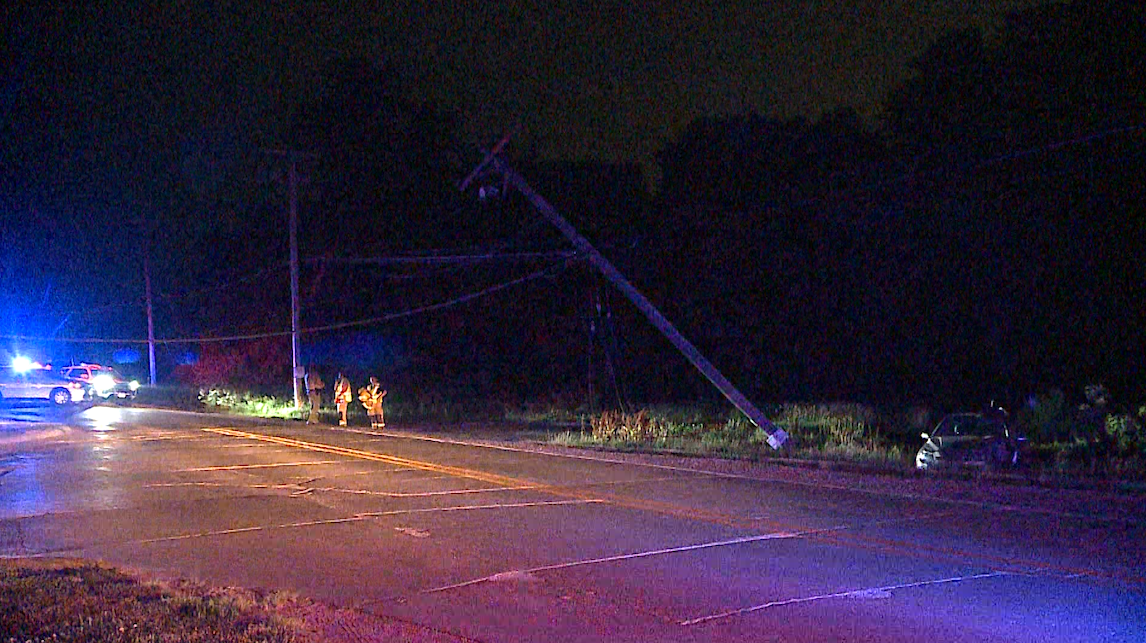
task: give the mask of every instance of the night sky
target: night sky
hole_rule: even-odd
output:
[[[481,149],[513,129],[512,153],[528,159],[638,164],[649,188],[662,188],[658,154],[698,119],[751,114],[773,119],[814,118],[853,108],[866,127],[878,126],[887,95],[911,77],[913,61],[943,34],[971,27],[991,42],[1008,13],[1047,3],[1002,0],[989,2],[648,2],[636,10],[626,3],[481,3],[461,9],[446,3],[382,3],[346,3],[337,10],[315,3],[165,3],[157,10],[120,2],[46,9],[36,3],[10,2],[2,9],[0,169],[0,334],[63,337],[139,337],[143,256],[152,256],[158,299],[271,271],[267,289],[282,289],[284,246],[282,167],[259,152],[288,145],[302,105],[322,103],[336,61],[366,61],[394,94],[454,119],[456,139],[448,142],[458,179],[481,158]],[[414,217],[388,227],[386,237],[414,239],[425,231]],[[304,185],[304,217],[334,217],[314,195]],[[213,234],[232,237],[215,256],[192,257]],[[169,322],[157,335],[193,331],[195,324]],[[187,195],[211,200],[195,216]],[[489,239],[452,238],[455,247],[480,245]],[[197,263],[225,266],[221,273],[200,272]],[[303,250],[311,255],[332,253],[313,242]],[[324,319],[351,318],[353,311],[324,313]],[[248,223],[265,216],[253,234]]]
[[[1036,5],[1030,1],[953,2],[865,1],[856,2],[647,2],[635,11],[627,3],[477,3],[463,11],[450,3],[339,3],[349,8],[331,9],[320,3],[162,3],[159,12],[112,2],[100,8],[47,10],[11,2],[6,7],[5,103],[17,137],[37,162],[58,164],[67,155],[122,162],[124,155],[158,153],[157,145],[224,144],[226,135],[250,128],[257,133],[281,115],[289,102],[313,94],[328,61],[338,57],[364,57],[392,71],[411,95],[456,111],[473,140],[486,144],[514,125],[524,131],[515,143],[548,157],[647,161],[667,139],[696,117],[748,112],[772,116],[814,116],[847,105],[870,117],[889,88],[906,77],[909,60],[946,29],[976,27],[990,33],[1008,11]]]

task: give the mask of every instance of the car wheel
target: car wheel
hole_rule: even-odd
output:
[[[61,388],[53,389],[50,395],[50,401],[58,406],[62,406],[71,402],[71,395],[68,390]]]

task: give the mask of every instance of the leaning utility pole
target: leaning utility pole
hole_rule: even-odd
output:
[[[775,449],[779,449],[787,439],[787,433],[770,421],[737,389],[660,313],[658,309],[639,292],[627,279],[559,214],[548,202],[531,188],[498,154],[507,141],[508,136],[496,145],[486,158],[461,184],[461,189],[465,189],[484,167],[491,166],[501,173],[507,183],[517,188],[544,217],[550,222],[634,304],[716,388],[754,423],[768,434],[768,444]]]

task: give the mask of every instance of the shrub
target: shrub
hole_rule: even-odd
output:
[[[664,420],[654,417],[645,408],[633,413],[627,413],[620,411],[606,411],[593,418],[590,423],[593,437],[599,440],[609,442],[647,442],[664,441],[669,435],[668,425]]]
[[[871,428],[875,424],[876,414],[871,408],[856,404],[821,404],[817,405],[787,404],[782,407],[776,423],[786,430],[804,448],[845,447],[857,447],[874,448],[875,436]]]
[[[292,400],[280,400],[274,396],[258,395],[248,392],[241,392],[220,388],[201,389],[198,397],[202,403],[210,408],[214,408],[237,414],[265,417],[292,418],[298,415],[301,411],[295,408]]]
[[[1106,438],[1117,455],[1124,456],[1132,456],[1141,452],[1146,452],[1146,440],[1143,435],[1142,426],[1137,416],[1126,414],[1113,414],[1106,415],[1104,429]]]
[[[1020,429],[1032,441],[1051,443],[1066,440],[1072,432],[1070,415],[1063,392],[1059,389],[1053,389],[1047,394],[1031,396],[1025,409],[1016,419]]]

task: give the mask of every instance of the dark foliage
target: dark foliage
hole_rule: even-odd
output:
[[[1146,57],[1142,9],[1129,4],[1056,4],[1013,16],[999,37],[986,42],[977,32],[957,32],[940,39],[916,61],[916,75],[890,96],[879,128],[873,133],[848,114],[830,114],[817,121],[773,121],[749,115],[696,123],[661,154],[665,180],[658,209],[664,216],[662,253],[676,260],[656,280],[676,318],[757,392],[768,397],[839,397],[880,401],[1015,401],[1028,391],[1058,383],[1078,392],[1086,381],[1101,380],[1131,395],[1140,394],[1143,311],[1135,294],[1143,276],[1143,189],[1139,173],[1146,156],[1142,62]],[[729,342],[729,325],[740,335]]]

